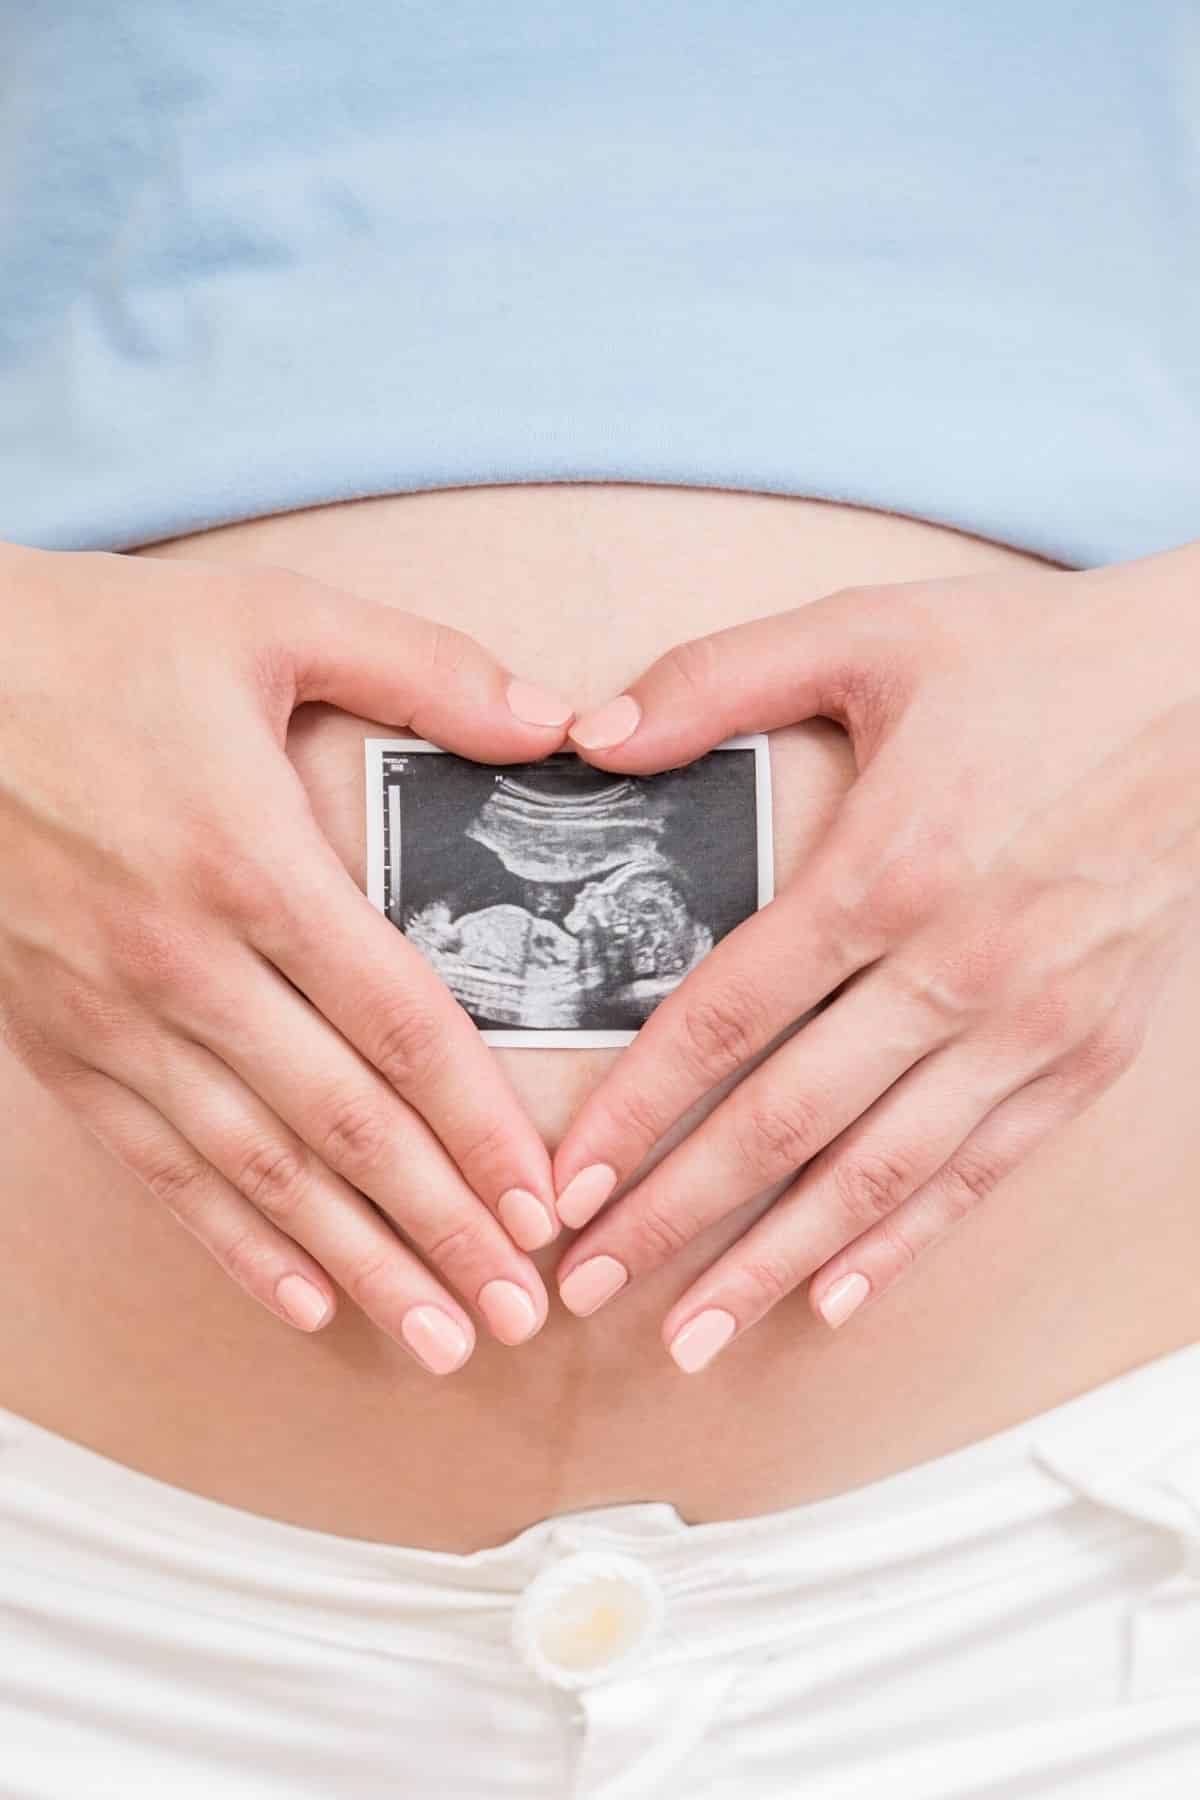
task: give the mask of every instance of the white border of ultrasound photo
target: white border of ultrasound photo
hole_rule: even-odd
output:
[[[385,914],[383,815],[383,758],[387,752],[423,752],[445,754],[441,747],[418,738],[367,738],[364,743],[366,773],[367,893],[372,905]],[[726,739],[714,750],[753,749],[755,765],[758,909],[764,907],[774,896],[773,822],[769,746],[766,734],[743,734]],[[625,1046],[637,1035],[634,1030],[556,1029],[484,1029],[479,1034],[493,1045],[516,1048],[532,1047],[600,1048]]]

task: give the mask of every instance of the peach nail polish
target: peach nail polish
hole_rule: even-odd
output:
[[[628,1282],[628,1271],[618,1260],[605,1254],[586,1260],[560,1283],[560,1296],[565,1306],[577,1316],[587,1316]]]
[[[291,1321],[300,1328],[309,1331],[315,1330],[330,1311],[329,1303],[323,1294],[305,1278],[293,1273],[283,1277],[276,1286],[276,1297]]]
[[[615,1170],[604,1164],[592,1164],[577,1173],[557,1198],[556,1205],[560,1219],[572,1229],[581,1227],[591,1219],[615,1188],[618,1178]]]
[[[545,1205],[531,1193],[521,1188],[513,1188],[501,1196],[497,1204],[498,1216],[508,1234],[522,1250],[531,1251],[552,1241],[557,1234],[558,1227]]]
[[[849,1318],[870,1292],[870,1285],[866,1277],[858,1272],[853,1272],[836,1281],[818,1304],[822,1316],[830,1326],[837,1327]]]
[[[514,678],[508,685],[507,698],[510,709],[522,722],[539,726],[561,728],[572,717],[573,708],[557,696],[535,685]]]
[[[669,1344],[670,1354],[682,1370],[689,1373],[697,1371],[714,1358],[730,1339],[736,1329],[736,1319],[727,1310],[714,1308],[703,1311],[679,1330]]]
[[[443,1374],[452,1371],[464,1361],[470,1347],[469,1339],[455,1321],[439,1308],[429,1305],[419,1305],[407,1311],[401,1322],[401,1331],[405,1341],[420,1361],[434,1373]]]
[[[536,1328],[537,1314],[532,1298],[521,1286],[508,1280],[495,1279],[484,1285],[478,1296],[479,1305],[496,1337],[507,1345],[514,1345],[526,1340]]]
[[[613,747],[627,739],[637,727],[641,718],[641,710],[636,700],[630,695],[622,695],[587,713],[571,727],[569,735],[574,742],[587,749],[603,749]]]

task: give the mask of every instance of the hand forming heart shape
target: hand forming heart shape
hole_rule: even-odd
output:
[[[581,1228],[618,1188],[625,1190],[564,1254],[557,1271],[564,1304],[587,1315],[738,1206],[780,1184],[780,1198],[669,1310],[662,1335],[681,1368],[696,1370],[809,1276],[811,1304],[831,1326],[892,1285],[917,1256],[990,1193],[1045,1135],[1090,1104],[1136,1057],[1154,1000],[1193,917],[1200,881],[1200,669],[1184,651],[1200,580],[1200,545],[1082,573],[1036,570],[842,591],[796,610],[676,646],[625,693],[571,726],[578,750],[603,769],[647,773],[690,760],[727,736],[826,715],[849,732],[859,773],[819,850],[777,900],[728,935],[658,1008],[571,1125],[554,1159],[560,1217]],[[785,1038],[645,1180],[634,1179],[648,1151],[701,1094],[769,1048]],[[839,990],[797,1033],[787,1028]]]

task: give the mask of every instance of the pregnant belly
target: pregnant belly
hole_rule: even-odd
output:
[[[551,1290],[551,1318],[531,1344],[504,1349],[481,1328],[473,1359],[449,1378],[430,1377],[342,1296],[336,1321],[311,1339],[294,1332],[242,1295],[196,1242],[0,1051],[0,1404],[162,1480],[256,1511],[326,1531],[463,1552],[493,1543],[554,1510],[632,1499],[667,1499],[690,1521],[740,1516],[827,1495],[972,1441],[1198,1335],[1200,1121],[1187,1075],[1200,990],[1200,945],[1192,946],[1160,1008],[1139,1061],[1081,1118],[1064,1127],[894,1290],[837,1335],[815,1321],[798,1291],[701,1374],[685,1377],[666,1356],[658,1331],[667,1307],[747,1222],[723,1226],[590,1319],[574,1319],[558,1304],[551,1273],[571,1234],[535,1256]],[[448,490],[291,513],[154,547],[153,554],[280,564],[471,630],[521,674],[568,693],[580,708],[617,690],[644,663],[676,639],[806,602],[837,587],[1022,565],[1020,554],[911,520],[807,501],[710,491],[591,485]],[[786,882],[828,826],[855,772],[846,737],[827,720],[772,734],[777,883]],[[297,713],[288,745],[329,838],[361,884],[364,878],[362,737],[379,725],[309,706]],[[617,1051],[495,1050],[550,1144]]]

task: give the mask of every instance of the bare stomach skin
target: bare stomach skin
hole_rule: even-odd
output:
[[[559,1511],[641,1499],[668,1500],[690,1522],[745,1516],[827,1496],[953,1449],[1029,1416],[1200,1336],[1200,1115],[1189,1070],[1200,1003],[1200,942],[1191,944],[1161,1002],[1139,1060],[1086,1114],[1060,1130],[891,1292],[837,1335],[813,1318],[799,1290],[699,1375],[683,1375],[658,1336],[665,1311],[737,1232],[719,1230],[588,1320],[561,1308],[551,1274],[572,1234],[534,1255],[552,1296],[549,1322],[528,1345],[503,1348],[480,1325],[476,1353],[456,1375],[431,1377],[342,1295],[334,1323],[310,1338],[293,1331],[237,1290],[203,1248],[0,1050],[0,1405],[158,1479],[246,1509],[326,1532],[463,1553],[497,1543],[536,1519]],[[1022,565],[1022,554],[909,519],[805,500],[703,490],[584,484],[444,490],[290,513],[152,547],[151,554],[278,564],[472,631],[520,674],[566,693],[580,709],[613,693],[671,642],[754,616],[784,610],[840,587]],[[827,720],[772,734],[777,881],[786,883],[827,826],[855,772],[846,737]],[[309,706],[296,713],[289,745],[327,833],[361,885],[365,879],[361,738],[379,725]],[[618,1051],[495,1050],[551,1147]]]

